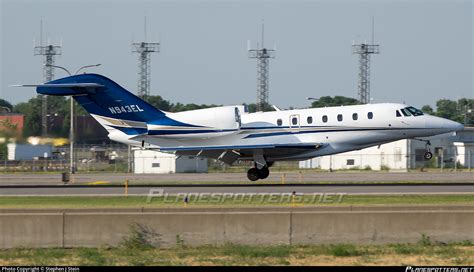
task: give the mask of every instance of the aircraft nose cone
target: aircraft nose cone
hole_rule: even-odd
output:
[[[462,131],[464,129],[464,125],[460,123],[454,121],[450,121],[450,123],[448,125],[449,129],[453,131]]]
[[[438,117],[434,116],[430,116],[430,117],[426,122],[427,127],[434,129],[438,129],[442,130],[446,132],[451,132],[460,131],[464,129],[463,125],[457,122],[443,118]]]
[[[464,126],[461,124],[457,122],[450,120],[446,119],[442,119],[440,126],[441,127],[444,129],[448,130],[450,132],[455,132],[460,131],[464,129]]]

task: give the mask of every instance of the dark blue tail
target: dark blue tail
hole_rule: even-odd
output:
[[[159,110],[128,91],[110,79],[101,75],[95,74],[81,74],[55,80],[47,83],[43,86],[38,86],[36,91],[40,94],[53,95],[73,95],[74,99],[91,114],[103,116],[118,119],[142,122],[148,122],[160,119],[165,116],[165,113]]]

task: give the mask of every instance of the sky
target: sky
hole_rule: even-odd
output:
[[[251,40],[252,48],[261,40],[261,23],[265,23],[265,47],[273,48],[276,44],[276,58],[270,60],[270,84],[269,102],[281,108],[306,107],[311,103],[305,97],[313,97],[341,95],[357,98],[358,56],[351,53],[351,43],[371,42],[373,17],[375,22],[374,33],[376,44],[380,44],[380,54],[371,56],[371,95],[373,103],[400,102],[420,107],[427,104],[434,106],[438,99],[474,98],[473,69],[473,1],[449,1],[262,1],[114,1],[74,0],[50,1],[0,0],[1,36],[0,97],[14,104],[26,101],[36,95],[33,88],[15,88],[8,85],[42,83],[42,57],[33,55],[34,42],[40,44],[40,21],[43,21],[43,43],[62,44],[62,55],[57,57],[55,63],[73,71],[84,65],[101,63],[100,67],[87,71],[103,74],[134,93],[137,89],[138,55],[131,52],[131,42],[161,42],[160,52],[151,54],[151,93],[173,102],[228,105],[256,102],[256,60],[248,58],[247,41]],[[56,78],[67,76],[63,71],[55,70]],[[146,38],[144,32],[144,16],[147,20]]]

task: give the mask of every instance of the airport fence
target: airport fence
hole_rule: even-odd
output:
[[[421,150],[424,152],[419,152],[407,154],[400,153],[396,154],[392,154],[380,153],[376,154],[372,153],[344,153],[320,157],[309,160],[299,162],[299,168],[306,169],[318,168],[324,170],[377,170],[394,170],[425,169],[454,170],[461,170],[466,169],[470,171],[474,165],[474,152],[460,153],[452,154],[434,153],[430,160],[426,160],[424,157],[425,150]]]

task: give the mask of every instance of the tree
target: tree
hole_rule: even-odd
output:
[[[12,104],[5,100],[0,98],[0,112],[4,110],[1,108],[5,108],[4,107],[9,109],[11,112],[13,108]]]
[[[14,106],[14,110],[15,112],[23,114],[25,117],[24,123],[23,134],[25,137],[32,136],[37,136],[41,134],[41,98],[35,97],[25,102],[20,103]]]
[[[164,100],[161,96],[157,95],[151,95],[147,97],[146,101],[158,109],[165,111],[170,111],[171,107],[171,103],[167,100]]]
[[[257,111],[257,105],[255,103],[251,103],[249,104],[243,103],[244,106],[246,106],[249,113],[253,113]],[[275,110],[269,103],[265,104],[263,111],[266,112],[271,111],[275,111]]]
[[[436,115],[445,118],[454,120],[456,115],[457,115],[457,102],[446,99],[440,99],[442,100],[438,100],[436,104],[437,108]]]
[[[69,103],[65,103],[67,102],[65,97],[57,96],[48,96],[48,112],[49,116],[47,117],[48,125],[48,133],[52,136],[67,137],[69,129]],[[25,115],[25,122],[23,130],[23,134],[25,137],[32,136],[37,136],[41,135],[42,111],[42,98],[38,96],[30,99],[26,102],[16,104],[13,111]],[[54,126],[54,118],[63,118],[63,126]]]
[[[434,114],[433,108],[429,105],[425,105],[420,109],[425,113],[430,114]]]
[[[334,106],[349,105],[356,105],[360,104],[358,100],[353,98],[341,96],[333,96],[335,97],[328,96],[324,96],[322,97],[321,97],[317,100],[312,102],[311,107],[311,108],[326,107]]]
[[[468,110],[473,108],[474,104],[474,99],[461,98],[457,101],[453,101],[448,99],[441,99],[436,102],[436,112],[428,105],[423,106],[422,109],[425,113],[434,115],[462,123],[470,124],[474,124],[474,118],[472,117],[472,113],[469,113]]]

